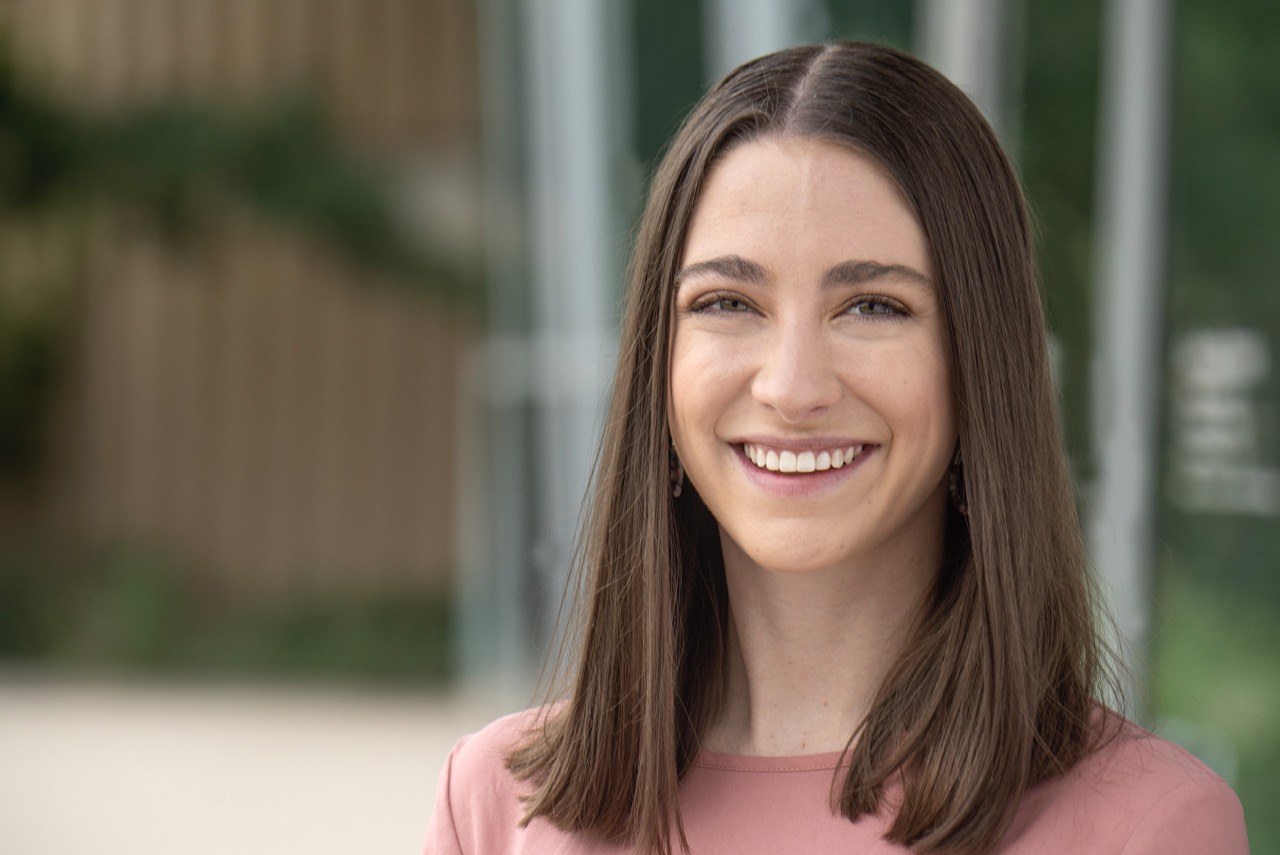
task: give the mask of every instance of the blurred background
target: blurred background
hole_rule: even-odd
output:
[[[710,82],[744,59],[790,43],[837,38],[882,40],[926,56],[970,92],[996,126],[1022,173],[1036,218],[1065,430],[1095,563],[1126,639],[1135,715],[1196,753],[1239,790],[1255,853],[1280,853],[1280,381],[1272,361],[1280,330],[1280,76],[1270,45],[1280,33],[1280,6],[1265,0],[903,0],[629,0],[0,0],[0,853],[417,851],[444,756],[458,736],[528,703],[554,624],[612,362],[624,268],[647,177],[682,117]]]

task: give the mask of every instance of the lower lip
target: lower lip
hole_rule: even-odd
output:
[[[874,452],[875,446],[864,446],[861,452],[851,461],[842,467],[806,473],[785,473],[759,468],[747,456],[742,445],[736,445],[735,450],[746,475],[752,482],[771,493],[787,497],[808,497],[827,492],[853,473],[870,454]]]

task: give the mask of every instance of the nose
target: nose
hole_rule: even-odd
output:
[[[801,422],[836,403],[841,395],[841,383],[828,342],[824,338],[820,325],[793,322],[775,327],[764,346],[751,388],[753,397],[773,409],[788,422]]]

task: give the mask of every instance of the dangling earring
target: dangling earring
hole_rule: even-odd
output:
[[[669,480],[672,498],[680,498],[683,488],[685,475],[684,468],[676,453],[673,444],[669,448]]]
[[[965,493],[965,484],[960,450],[958,447],[948,474],[949,482],[948,486],[951,501],[956,510],[963,516],[968,516],[968,508]]]

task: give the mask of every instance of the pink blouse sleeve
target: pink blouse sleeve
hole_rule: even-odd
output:
[[[1122,850],[1123,855],[1250,855],[1242,807],[1234,792],[1220,778],[1207,778],[1192,780],[1166,794],[1142,820]]]

